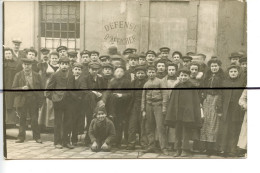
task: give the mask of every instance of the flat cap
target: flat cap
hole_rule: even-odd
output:
[[[232,52],[230,56],[229,55],[229,59],[236,58],[240,58],[244,55],[239,54],[241,53],[236,52]]]
[[[86,50],[82,50],[84,51],[80,52],[80,56],[84,55],[82,54],[86,54],[90,55],[90,51]]]
[[[233,68],[235,68],[239,71],[240,70],[240,66],[239,66],[235,64],[231,64],[227,69],[227,71],[228,71]]]
[[[123,51],[123,55],[136,53],[137,51],[137,49],[133,48],[128,48]]]
[[[102,68],[111,68],[113,71],[114,67],[111,63],[104,63],[103,65],[102,63]]]
[[[160,50],[160,52],[170,52],[170,48],[166,47],[162,47],[158,50]]]
[[[63,62],[64,63],[69,63],[70,61],[68,57],[64,56],[65,57],[61,57],[59,60],[59,63]]]
[[[82,68],[84,66],[79,62],[75,62],[73,65],[73,69],[75,67]]]
[[[144,71],[145,73],[147,69],[146,66],[142,65],[137,65],[139,66],[136,66],[134,70],[135,72],[140,71]]]
[[[68,56],[75,57],[77,56],[78,52],[74,51],[70,51],[69,53],[68,51]]]
[[[245,62],[247,62],[247,57],[243,57],[239,59],[239,61],[240,63]]]
[[[111,58],[110,57],[109,55],[102,55],[98,58],[102,61],[104,61]]]
[[[156,51],[150,50],[149,49],[146,53],[146,57],[148,54],[152,54],[156,56],[158,55],[154,52]]]
[[[88,64],[89,68],[96,69],[100,69],[101,68],[101,64],[97,62],[91,62]]]
[[[50,50],[46,48],[43,48],[40,50],[43,55],[45,55],[49,54]]]
[[[190,56],[185,56],[181,57],[184,62],[189,61],[193,60],[192,59],[192,57]]]
[[[137,55],[139,56],[137,57],[142,58],[146,58],[146,55],[143,53],[141,53]]]
[[[140,57],[136,54],[130,54],[128,57],[128,59],[138,59]]]
[[[15,43],[19,43],[19,44],[23,42],[18,38],[15,39],[13,39],[12,42]]]
[[[89,55],[91,56],[93,54],[97,54],[99,57],[99,52],[95,50],[92,51],[91,50]]]
[[[57,53],[58,52],[62,50],[67,50],[69,49],[65,46],[58,46],[60,47],[56,48]]]
[[[24,63],[32,64],[33,62],[33,60],[31,59],[25,58],[21,58],[21,61]]]
[[[122,57],[120,55],[116,54],[117,55],[112,55],[111,58],[111,60],[122,60]]]

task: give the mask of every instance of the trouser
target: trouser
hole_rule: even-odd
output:
[[[97,139],[96,141],[97,145],[97,149],[95,149],[91,148],[92,151],[95,152],[103,151],[104,152],[109,152],[111,149],[111,145],[109,144],[107,144],[108,148],[106,149],[101,149],[102,145],[106,142],[103,140],[99,140]]]
[[[190,141],[192,137],[192,130],[187,123],[181,122],[182,121],[177,121],[175,125],[175,137],[176,135],[175,149],[180,150],[178,149],[186,150],[190,150],[189,140]]]
[[[148,139],[148,147],[151,148],[155,148],[155,134],[156,130],[157,130],[159,138],[159,141],[161,149],[166,149],[167,145],[166,130],[166,129],[164,125],[164,121],[165,117],[162,113],[162,105],[157,104],[151,105],[153,104],[146,104],[146,131]]]
[[[84,117],[84,112],[82,108],[83,108],[82,104],[79,102],[73,102],[75,103],[71,103],[73,107],[72,109],[73,113],[72,120],[72,134],[71,139],[72,143],[77,143],[78,141],[78,135],[80,131],[82,121],[84,120],[83,115]]]
[[[136,134],[139,134],[139,138],[140,144],[144,146],[145,144],[144,137],[144,126],[142,125],[143,123],[141,112],[140,102],[136,101],[133,106],[129,119],[128,136],[128,144],[134,146],[136,142]]]
[[[62,101],[58,102],[54,102],[54,145],[61,144],[65,145],[69,143],[70,143],[70,134],[72,130],[72,118],[73,114],[72,109],[73,111],[71,104],[71,100],[67,98],[65,98]]]
[[[90,137],[89,139],[89,135],[88,133],[90,124],[93,118],[95,107],[96,109],[97,102],[94,95],[93,94],[88,96],[87,95],[85,102],[86,103],[85,106],[85,111],[84,113],[87,119],[86,127],[87,133],[85,137],[85,142],[86,144],[90,144],[91,142]]]
[[[38,112],[39,108],[38,107],[38,103],[36,97],[32,96],[26,98],[25,103],[23,107],[17,108],[18,115],[20,116],[20,125],[19,130],[18,139],[23,140],[25,140],[26,134],[26,119],[28,114],[30,115],[31,121],[31,127],[33,134],[33,139],[35,140],[40,139],[40,132],[38,124]]]

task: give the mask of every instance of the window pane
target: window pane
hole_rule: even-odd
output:
[[[68,14],[68,6],[67,5],[63,5],[62,8],[62,14]]]
[[[75,38],[75,32],[69,32],[69,38]]]
[[[47,6],[47,14],[53,14],[53,7],[51,6]]]
[[[61,22],[66,23],[68,22],[68,15],[62,15],[61,18]]]
[[[76,21],[75,15],[70,15],[69,18],[69,22],[71,23],[75,23]]]
[[[54,6],[53,11],[54,14],[60,14],[61,12],[61,6]]]
[[[41,37],[45,37],[45,23],[41,23]]]
[[[52,21],[58,23],[61,21],[61,16],[59,15],[53,15],[54,20]]]
[[[60,32],[56,32],[55,30],[54,34],[54,38],[60,38]]]
[[[46,37],[52,37],[52,32],[48,31],[46,33]]]
[[[67,31],[67,23],[61,23],[61,31]]]
[[[76,7],[74,6],[70,6],[69,9],[69,14],[75,14]]]
[[[74,23],[70,23],[69,26],[69,31],[75,31],[75,24]]]
[[[52,23],[46,23],[46,29],[48,30],[52,30]]]
[[[58,23],[54,23],[54,30],[60,30],[60,24]]]
[[[61,38],[67,38],[67,32],[61,32]]]
[[[47,15],[47,22],[52,22],[53,20],[53,16],[51,15]]]
[[[46,6],[42,6],[42,12],[41,15],[42,13],[41,18],[42,22],[44,20],[46,20]]]

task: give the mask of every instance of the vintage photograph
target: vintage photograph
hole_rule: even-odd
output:
[[[210,159],[247,158],[247,89],[247,18],[247,2],[242,0],[99,0],[87,0],[83,1],[3,1],[3,62],[3,96],[4,158],[10,160],[69,159]]]

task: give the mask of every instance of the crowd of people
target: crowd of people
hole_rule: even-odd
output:
[[[121,148],[123,143],[127,145],[126,150],[134,150],[136,145],[140,145],[146,153],[161,152],[168,156],[170,151],[174,151],[176,157],[184,157],[191,156],[192,152],[199,152],[211,155],[218,155],[235,157],[246,154],[247,144],[247,119],[246,112],[247,106],[246,91],[241,87],[246,87],[247,79],[247,58],[245,52],[235,52],[230,55],[230,63],[227,69],[222,69],[222,62],[217,56],[213,56],[206,62],[205,54],[197,54],[190,52],[184,55],[178,51],[174,51],[170,56],[170,48],[166,47],[160,48],[158,53],[152,50],[139,53],[135,48],[128,48],[121,53],[113,46],[109,48],[106,55],[102,55],[97,51],[82,50],[82,52],[70,51],[64,46],[60,46],[53,52],[46,48],[41,48],[40,55],[33,47],[19,51],[21,40],[13,40],[14,48],[4,48],[4,58],[3,63],[4,67],[5,111],[5,121],[12,121],[14,116],[19,116],[19,132],[16,142],[21,143],[25,141],[27,124],[27,117],[29,117],[34,140],[38,143],[42,143],[40,135],[42,126],[54,128],[54,147],[60,149],[64,147],[72,149],[78,144],[78,135],[86,133],[85,143],[93,152],[104,151],[110,151],[112,147]]]

